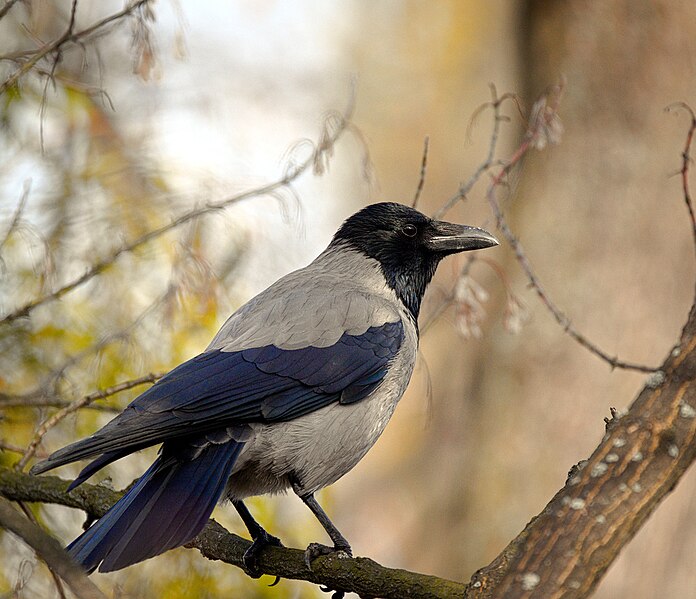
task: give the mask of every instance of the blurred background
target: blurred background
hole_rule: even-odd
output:
[[[421,210],[431,214],[444,205],[487,156],[493,113],[470,118],[490,97],[489,85],[518,94],[527,109],[547,87],[565,76],[562,143],[529,154],[499,194],[509,220],[547,292],[579,329],[611,355],[658,366],[676,339],[691,303],[694,277],[693,248],[678,175],[689,118],[662,110],[676,100],[696,103],[696,4],[685,0],[368,2],[163,0],[114,23],[81,46],[66,46],[57,65],[45,59],[0,96],[0,315],[57,289],[118,248],[192,209],[281,178],[287,167],[306,158],[327,125],[327,111],[343,111],[354,93],[353,123],[337,142],[324,173],[306,172],[286,188],[192,221],[122,256],[88,283],[0,327],[0,463],[9,467],[19,460],[41,422],[70,400],[146,373],[164,371],[201,351],[228,314],[279,276],[308,262],[325,247],[341,220],[374,200],[411,201],[418,185],[424,137],[431,139]],[[460,275],[465,260],[444,262],[423,309],[421,359],[408,391],[384,436],[358,467],[319,497],[356,552],[379,562],[467,582],[474,571],[490,562],[560,488],[571,465],[589,456],[601,437],[609,407],[626,408],[646,380],[643,374],[612,369],[567,337],[531,290],[505,243]],[[692,470],[623,552],[597,590],[596,597],[685,598],[696,590],[696,476]],[[195,551],[180,549],[120,572],[92,577],[112,597],[324,597],[313,585],[284,581],[272,589],[231,567],[207,561]],[[15,71],[22,56],[67,31],[71,5],[67,0],[5,1],[0,26],[1,82]],[[0,536],[0,594],[37,599],[58,595],[46,569],[27,547],[6,533]],[[295,548],[324,538],[318,524],[295,496],[255,499],[249,506],[267,528]],[[92,432],[138,394],[137,388],[105,399],[62,420],[38,445],[38,457]],[[64,543],[78,535],[84,514],[54,506],[34,506],[36,517]],[[450,221],[492,225],[485,197],[488,175],[446,215]],[[510,157],[526,127],[513,103],[506,104],[496,158]],[[76,32],[124,8],[121,2],[79,0],[75,17]],[[107,484],[124,488],[150,464],[152,451],[106,468]],[[232,509],[221,505],[213,515],[232,531],[247,535]],[[458,300],[442,313],[443,303],[458,280]],[[67,466],[56,474],[69,479],[78,470]]]

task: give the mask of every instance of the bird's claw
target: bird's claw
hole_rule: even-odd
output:
[[[345,591],[335,591],[335,590],[325,586],[319,586],[320,590],[325,593],[333,593],[331,599],[344,599],[345,595]]]
[[[311,572],[312,568],[311,564],[317,557],[339,553],[343,553],[352,558],[352,548],[348,545],[338,545],[331,547],[318,543],[311,543],[304,552],[304,560],[307,567]]]
[[[267,546],[283,547],[282,542],[276,537],[264,532],[264,534],[260,535],[256,538],[245,552],[242,559],[248,574],[254,578],[258,578],[264,573],[260,570],[258,562],[260,555]],[[276,585],[280,578],[276,577],[276,581],[271,586]]]

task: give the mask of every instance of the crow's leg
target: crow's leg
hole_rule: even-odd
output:
[[[310,544],[305,552],[305,563],[311,571],[311,562],[317,557],[340,551],[345,552],[348,556],[352,556],[352,550],[348,542],[331,521],[327,515],[315,499],[313,493],[299,495],[302,500],[309,508],[319,521],[335,545],[330,547],[317,543]]]
[[[261,573],[258,566],[258,559],[261,553],[266,546],[283,546],[279,539],[269,534],[253,517],[244,503],[240,500],[233,500],[232,503],[238,512],[249,532],[253,540],[252,544],[245,552],[243,558],[244,564],[249,574],[255,577],[259,577]]]

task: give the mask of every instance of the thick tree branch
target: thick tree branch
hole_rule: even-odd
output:
[[[313,562],[313,570],[308,570],[304,562],[304,552],[297,549],[271,547],[262,554],[259,565],[262,572],[283,578],[304,580],[339,590],[355,592],[364,597],[379,597],[400,599],[404,597],[423,598],[448,598],[465,597],[465,585],[457,582],[398,569],[387,568],[367,558],[339,558],[331,556],[319,558]],[[68,481],[49,476],[36,477],[0,467],[0,494],[14,501],[53,503],[84,510],[89,516],[100,517],[122,495],[105,487],[85,483],[70,493],[66,492]],[[202,533],[186,546],[198,549],[207,558],[221,561],[243,568],[242,556],[251,543],[229,532],[212,519]]]
[[[611,420],[607,419],[607,431],[601,443],[588,460],[579,463],[570,473],[565,485],[545,507],[490,565],[477,572],[469,583],[469,590],[475,598],[580,598],[590,594],[623,547],[635,534],[665,496],[671,491],[696,457],[696,304],[692,307],[679,344],[670,353],[658,373],[650,377],[646,385],[625,415],[620,416],[613,411]]]

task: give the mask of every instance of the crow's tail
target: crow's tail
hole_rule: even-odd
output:
[[[187,543],[202,530],[222,493],[234,463],[245,443],[230,441],[223,444],[209,444],[193,457],[164,451],[128,492],[97,521],[66,548],[70,555],[90,573],[97,568],[102,572],[118,570]]]

